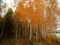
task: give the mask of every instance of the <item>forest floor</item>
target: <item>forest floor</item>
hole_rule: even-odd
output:
[[[36,43],[35,41],[35,44],[30,44],[26,39],[22,38],[19,39],[21,40],[14,38],[16,39],[5,39],[1,42],[3,43],[0,43],[0,45],[60,45],[60,42],[59,44],[54,42],[51,44],[47,44],[45,41],[41,40],[39,40],[41,41]],[[34,43],[34,42],[33,41],[33,43]]]

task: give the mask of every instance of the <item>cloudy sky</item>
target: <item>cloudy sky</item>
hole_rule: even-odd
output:
[[[58,7],[60,7],[60,0],[58,0]]]
[[[1,14],[3,16],[4,16],[9,8],[12,8],[14,12],[15,10],[19,0],[2,0],[1,6],[2,4],[2,6],[6,4],[5,3],[7,4],[5,8],[2,9]]]

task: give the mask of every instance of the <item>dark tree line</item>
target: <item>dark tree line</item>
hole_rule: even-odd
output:
[[[13,10],[10,8],[7,13],[4,17],[4,28],[3,32],[4,34],[4,38],[5,36],[8,37],[12,37],[13,33]]]
[[[1,38],[7,39],[7,38],[15,38],[16,36],[19,37],[19,36],[21,37],[22,35],[24,35],[24,30],[27,30],[25,29],[25,25],[23,23],[19,21],[19,18],[17,17],[17,18],[14,18],[14,16],[13,16],[13,10],[10,8],[10,9],[9,8],[7,12],[6,15],[4,15],[4,17],[3,17],[0,15],[0,40]],[[16,20],[15,19],[16,19]]]
[[[13,37],[14,32],[12,31],[14,31],[13,18],[13,10],[10,8],[4,17],[1,17],[1,14],[0,16],[0,38],[4,37],[3,38]]]
[[[2,37],[2,33],[3,23],[3,19],[0,14],[0,39]]]

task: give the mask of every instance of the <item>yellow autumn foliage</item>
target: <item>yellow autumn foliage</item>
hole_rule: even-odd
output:
[[[45,30],[45,31],[44,35],[46,32],[46,36],[47,36],[44,40],[51,45],[53,43],[51,35],[49,35],[51,32],[56,30],[56,21],[55,23],[56,19],[55,15],[56,11],[56,5],[53,4],[56,4],[56,0],[54,1],[50,1],[49,4],[47,2],[48,0],[43,1],[45,0],[37,0],[31,1],[33,0],[26,1],[28,0],[23,0],[19,2],[16,10],[14,13],[14,20],[17,16],[19,19],[19,21],[21,21],[25,23],[26,20],[30,20],[32,22],[30,24],[33,26],[31,27],[36,29],[38,22],[39,24],[40,29],[38,30],[42,30],[40,31]],[[60,11],[57,12],[60,14]],[[52,36],[55,37],[55,36],[56,35]],[[46,6],[46,4],[47,4],[47,5]],[[44,13],[44,11],[45,11],[45,12]]]

